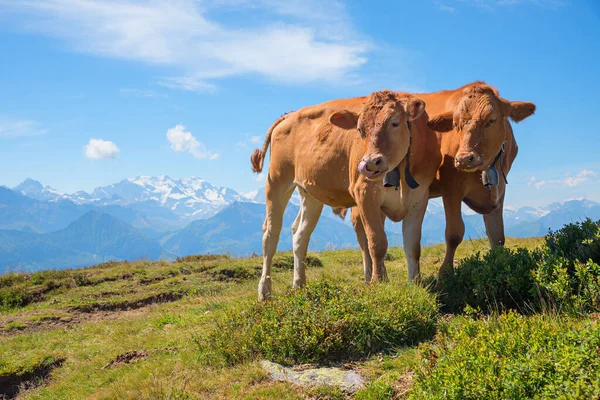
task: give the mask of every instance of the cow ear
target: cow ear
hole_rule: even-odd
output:
[[[505,111],[505,115],[509,116],[514,122],[519,122],[525,119],[534,114],[536,107],[534,103],[528,102],[521,102],[517,101],[513,102],[505,101],[504,103]]]
[[[453,130],[453,113],[454,112],[450,111],[445,113],[440,114],[433,117],[428,121],[428,127],[433,130],[439,132],[447,132]]]
[[[333,112],[329,117],[329,121],[331,124],[347,130],[352,129],[356,129],[359,117],[358,114],[351,111],[345,110],[340,111]]]
[[[404,109],[408,116],[408,121],[412,121],[417,119],[424,113],[426,104],[423,100],[416,98],[410,98],[405,102]]]

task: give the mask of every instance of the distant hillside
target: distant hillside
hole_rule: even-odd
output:
[[[150,236],[177,229],[185,226],[185,222],[165,208],[139,203],[129,207],[117,205],[89,204],[77,204],[70,200],[62,197],[51,201],[32,198],[7,188],[0,186],[0,229],[45,233],[63,229],[88,212],[93,211],[111,215],[143,231]]]
[[[262,226],[265,216],[265,204],[239,202],[233,204],[209,219],[196,221],[163,241],[164,248],[179,255],[202,253],[224,253],[239,256],[262,252]],[[357,247],[356,237],[352,228],[340,221],[322,217],[311,238],[309,249],[316,250]],[[278,250],[290,250],[292,246],[291,226],[299,210],[298,206],[289,203],[284,216],[283,226],[279,243]]]
[[[163,251],[159,243],[155,240],[148,238],[139,231],[129,225],[110,215],[90,211],[64,229],[56,232],[45,234],[23,232],[12,230],[0,230],[0,272],[13,271],[47,269],[60,269],[86,266],[110,260],[131,260],[146,259],[155,260],[172,256]]]
[[[262,252],[262,226],[265,216],[265,188],[243,195],[232,189],[215,186],[199,178],[173,179],[167,176],[153,177],[140,176],[96,189],[90,194],[82,191],[71,194],[64,194],[29,178],[13,190],[0,186],[0,272],[7,266],[26,269],[76,267],[113,259],[166,258],[201,253],[224,253],[234,256],[243,256]],[[559,229],[564,224],[589,218],[600,220],[600,203],[587,200],[572,200],[536,208],[504,209],[505,235],[516,237],[535,237],[545,235],[549,229]],[[344,222],[332,214],[330,207],[324,207],[322,216],[310,242],[310,250],[317,250],[358,247],[349,218]],[[421,244],[425,246],[444,242],[445,216],[441,200],[432,198],[429,202],[423,225]],[[298,212],[299,196],[295,192],[287,208],[278,250],[292,249],[291,225]],[[485,237],[485,228],[482,216],[471,212],[465,206],[463,216],[465,223],[465,239]],[[402,246],[402,224],[386,221],[386,229],[390,246]]]

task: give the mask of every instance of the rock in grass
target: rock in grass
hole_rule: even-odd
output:
[[[270,375],[273,380],[280,381],[287,381],[302,386],[310,387],[317,386],[330,386],[337,387],[349,393],[354,393],[362,387],[363,383],[362,377],[356,372],[333,367],[313,368],[297,371],[273,362],[263,360],[261,363],[263,367]]]

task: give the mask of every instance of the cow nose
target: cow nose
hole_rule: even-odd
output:
[[[363,158],[367,165],[367,170],[375,172],[386,170],[387,170],[387,158],[384,156],[380,154],[373,156],[368,156]]]
[[[466,153],[458,153],[455,159],[455,164],[457,168],[464,169],[478,168],[481,164],[481,158],[473,152]]]
[[[470,165],[473,163],[474,159],[474,156],[471,152],[471,154],[461,158],[460,160],[459,158],[459,162],[463,164]]]
[[[374,155],[364,156],[359,166],[359,171],[363,174],[367,176],[372,176],[377,173],[387,171],[388,165],[387,157],[381,154]]]

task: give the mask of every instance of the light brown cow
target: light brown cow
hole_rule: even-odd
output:
[[[446,254],[438,275],[438,279],[452,268],[456,249],[463,239],[465,229],[461,211],[461,202],[465,202],[472,210],[483,215],[487,236],[492,247],[504,245],[503,205],[507,181],[506,177],[517,154],[517,146],[509,120],[520,122],[534,113],[536,104],[528,102],[512,102],[500,97],[498,90],[482,82],[475,82],[454,90],[414,95],[425,100],[428,112],[437,116],[431,119],[430,124],[440,131],[438,135],[443,161],[436,178],[430,189],[430,198],[442,196],[446,219]],[[355,224],[361,224],[357,214],[353,209],[352,219]],[[363,240],[361,230],[357,229],[359,241]],[[492,166],[498,175],[493,176],[495,172],[489,170]]]
[[[382,91],[365,97],[332,101],[290,113],[277,120],[269,130],[262,150],[255,150],[251,158],[254,172],[260,172],[267,149],[271,144],[271,155],[266,186],[266,217],[263,227],[263,269],[258,291],[260,301],[271,296],[271,266],[279,238],[284,210],[296,186],[301,196],[301,211],[293,226],[294,276],[293,287],[300,287],[306,282],[304,262],[310,236],[318,222],[324,203],[333,207],[356,207],[361,223],[363,241],[361,245],[368,251],[368,258],[373,261],[372,277],[374,281],[387,279],[383,260],[387,250],[387,240],[383,226],[383,213],[395,221],[405,217],[411,219],[410,225],[419,227],[427,203],[428,187],[433,180],[441,159],[435,134],[428,129],[424,101],[407,94]],[[412,120],[413,147],[423,153],[434,152],[431,160],[423,162],[415,153],[412,172],[423,183],[418,191],[410,191],[404,183],[392,197],[384,196],[382,180],[386,172],[399,166],[404,167],[411,136],[408,124]]]

